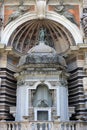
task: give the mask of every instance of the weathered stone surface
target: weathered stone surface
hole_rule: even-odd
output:
[[[36,46],[31,49],[26,56],[21,57],[20,62],[19,60],[19,65],[17,66],[20,66],[26,64],[35,64],[33,63],[37,64],[35,63],[40,64],[57,64],[58,66],[58,64],[62,66],[67,67],[66,64],[65,60],[62,56],[58,55],[56,51],[52,48],[47,45],[45,45],[45,44],[43,41],[39,43],[40,44]]]

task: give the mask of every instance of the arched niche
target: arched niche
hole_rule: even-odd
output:
[[[61,49],[64,52],[68,50],[71,44],[72,45],[76,45],[83,42],[82,36],[79,29],[76,25],[72,23],[67,19],[65,17],[53,12],[48,12],[47,11],[46,16],[44,20],[49,21],[54,23],[52,25],[56,24],[54,25],[56,26],[53,29],[51,26],[50,25],[52,32],[57,25],[59,28],[58,27],[59,31],[61,29],[68,40],[69,40],[69,44],[70,45],[66,44],[64,44],[65,40],[62,41],[62,45],[63,44],[61,47],[59,50]],[[37,18],[37,14],[35,13],[26,13],[10,23],[6,26],[3,32],[3,38],[2,36],[1,42],[7,45],[9,45],[13,46],[13,44],[8,43],[10,42],[10,41],[9,41],[13,34],[15,35],[17,35],[17,33],[14,34],[14,31],[15,33],[17,29],[20,31],[21,27],[21,25],[29,24],[30,21],[32,21],[32,22],[31,24],[30,22],[30,26],[35,21],[35,24],[38,19]],[[52,35],[56,45],[55,44],[55,48],[58,48],[61,44],[57,46],[57,42],[59,42],[55,40],[56,38],[56,37],[54,34],[54,36]],[[62,37],[61,31],[60,33],[60,34],[56,34],[58,33],[56,32],[55,34],[60,35],[61,34],[61,35]],[[66,49],[65,51],[63,47],[64,45]],[[48,28],[50,27],[48,25],[45,26]],[[74,44],[71,41],[71,39],[73,39],[72,41],[74,41]],[[21,36],[23,32],[23,30],[20,36],[21,38]],[[15,39],[11,39],[11,41],[14,40]],[[61,41],[60,39],[57,40]],[[20,28],[19,30],[18,28],[20,27]],[[35,41],[32,42],[35,43]],[[15,45],[16,47],[17,45],[17,44]],[[59,53],[63,52],[62,51],[60,52]],[[22,42],[23,44],[23,39]],[[19,40],[18,43],[19,45]],[[67,46],[65,45],[69,45],[68,46]],[[47,24],[47,22],[45,23]],[[49,30],[51,29],[49,29],[47,29]],[[51,35],[51,32],[50,33]]]
[[[33,107],[44,107],[42,108],[48,107],[52,107],[52,96],[48,87],[46,84],[39,84],[36,89],[33,95]]]

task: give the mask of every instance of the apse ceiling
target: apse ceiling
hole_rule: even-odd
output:
[[[20,53],[21,54],[26,54],[29,50],[29,49],[38,44],[39,31],[42,27],[43,28],[46,30],[45,40],[46,38],[46,44],[54,48],[58,53],[59,54],[63,54],[67,52],[69,50],[70,46],[71,45],[75,45],[74,39],[73,38],[69,31],[64,27],[61,24],[57,23],[54,21],[46,19],[42,20],[31,20],[24,23],[17,28],[16,29],[11,36],[8,43],[8,46],[12,46],[16,52]]]

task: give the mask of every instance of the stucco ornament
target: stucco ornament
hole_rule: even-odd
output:
[[[73,23],[77,25],[78,25],[74,16],[70,11],[69,13],[69,9],[73,9],[75,7],[72,5],[66,5],[60,4],[62,5],[57,5],[53,6],[55,7],[54,11],[64,16]]]
[[[36,3],[37,15],[38,18],[41,19],[45,18],[46,10],[45,12],[46,8],[46,2],[48,1],[44,0],[36,0]]]
[[[19,5],[18,9],[9,16],[9,18],[8,23],[14,20],[25,13],[30,10],[31,6],[27,7],[24,5]]]

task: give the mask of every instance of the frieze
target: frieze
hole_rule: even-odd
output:
[[[50,76],[55,75],[59,75],[60,73],[60,71],[57,71],[52,69],[48,70],[50,69],[47,70],[46,68],[46,70],[42,68],[35,68],[35,70],[28,70],[20,72],[19,74],[17,73],[13,76],[18,77],[20,77],[21,75],[21,77],[25,75],[27,75],[27,77],[31,77],[33,76],[36,77],[34,76],[38,77],[41,76],[42,77],[46,76],[47,78],[50,74]]]
[[[32,63],[32,64],[36,63],[40,64],[44,63],[44,64],[48,63],[52,64],[50,63],[54,64],[52,63],[57,64],[58,64],[62,66],[67,67],[65,60],[62,56],[60,56],[57,54],[49,53],[49,55],[45,54],[41,54],[41,55],[36,54],[36,55],[32,53],[33,54],[29,54],[26,58],[26,62],[25,63],[27,64]]]
[[[62,81],[61,80],[59,81],[49,81],[49,82],[53,87],[58,86],[65,86],[63,87],[67,86],[67,81],[66,80]],[[34,84],[38,81],[19,81],[17,84],[17,86],[24,86],[22,85],[30,86],[34,86]],[[41,83],[44,83],[44,81],[42,82],[41,80]]]
[[[17,86],[32,86],[37,82],[35,81],[24,81],[20,80],[22,81],[17,82]]]

